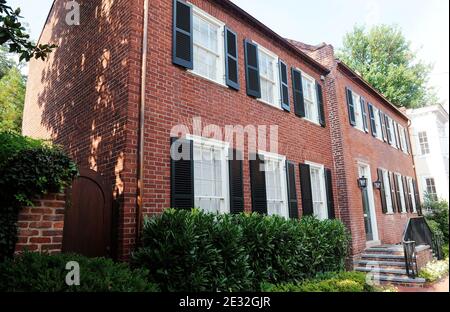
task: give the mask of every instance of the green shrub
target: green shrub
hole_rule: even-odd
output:
[[[429,282],[433,282],[438,280],[442,278],[449,273],[449,260],[447,257],[446,260],[437,261],[433,261],[429,263],[419,271],[419,277],[424,278]]]
[[[0,292],[153,292],[158,290],[155,285],[148,283],[147,278],[148,272],[142,269],[136,270],[131,270],[126,263],[114,263],[111,259],[100,258],[90,259],[82,256],[71,254],[51,255],[27,252],[13,259],[7,260],[0,264]],[[66,283],[66,276],[69,272],[66,268],[66,264],[71,261],[75,261],[79,263],[80,267],[80,286],[68,286]]]
[[[289,220],[279,217],[270,217],[257,214],[223,215],[207,214],[198,210],[188,211],[170,209],[161,215],[155,216],[145,222],[143,237],[143,246],[133,255],[133,264],[150,269],[150,280],[160,285],[162,290],[177,291],[239,291],[258,290],[262,280],[273,283],[295,282],[315,275],[319,272],[343,270],[349,242],[349,236],[341,221],[319,221],[313,218],[304,218],[300,220]]]
[[[27,137],[21,135],[15,132],[11,131],[0,131],[0,168],[3,167],[6,162],[10,159],[14,157],[22,151],[25,150],[37,147],[40,147],[45,144],[43,141],[34,139]]]
[[[441,200],[436,200],[429,196],[427,196],[424,205],[424,211],[426,212],[425,216],[428,221],[435,221],[439,226],[440,231],[443,233],[444,242],[448,244],[449,242],[449,211],[448,202]]]
[[[266,283],[262,285],[262,291],[267,292],[373,292],[377,290],[374,286],[367,284],[366,279],[366,274],[358,272],[343,272],[341,273],[333,273],[321,275],[314,279],[305,281],[300,283],[288,283],[275,285]]]
[[[24,137],[12,132],[0,132],[0,261],[13,255],[17,232],[16,223],[21,206],[32,206],[32,200],[41,195],[51,192],[58,192],[71,183],[72,179],[77,175],[77,169],[75,163],[58,147],[51,146],[49,143]]]
[[[233,220],[233,215],[220,215],[206,214],[198,210],[188,211],[171,209],[159,216],[154,217],[145,221],[145,227],[142,238],[144,247],[140,249],[134,254],[133,263],[137,266],[142,266],[151,270],[151,281],[161,285],[161,289],[165,291],[213,291],[220,290],[225,291],[250,290],[251,271],[248,256],[242,243],[243,231]]]
[[[449,256],[449,245],[448,243],[442,247],[442,251],[443,251],[444,258],[448,258]]]

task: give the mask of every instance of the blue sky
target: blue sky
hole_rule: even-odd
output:
[[[355,24],[361,24],[372,25],[382,23],[399,25],[408,39],[412,42],[413,48],[419,52],[419,56],[426,62],[434,64],[435,68],[431,77],[431,85],[435,86],[439,91],[440,98],[448,103],[449,95],[449,0],[318,0],[314,1],[296,0],[231,0],[281,35],[308,43],[314,44],[324,42],[330,43],[339,49],[344,34],[352,29]],[[32,37],[36,39],[39,35],[53,0],[7,0],[12,7],[21,7],[24,18],[29,23]]]

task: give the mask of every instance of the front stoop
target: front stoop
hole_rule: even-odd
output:
[[[361,254],[359,258],[354,261],[354,270],[359,272],[370,273],[373,280],[378,281],[382,284],[391,284],[396,286],[419,287],[423,287],[426,281],[422,278],[411,278],[407,275],[403,247],[400,245],[382,245],[368,248]],[[418,253],[425,252],[431,248],[428,246],[417,246],[416,250]]]

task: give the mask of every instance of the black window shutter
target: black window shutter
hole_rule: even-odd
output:
[[[321,126],[324,127],[326,126],[325,112],[324,108],[323,95],[322,87],[317,81],[316,84],[316,90],[318,103],[319,115],[319,121]]]
[[[384,142],[387,142],[387,133],[386,129],[385,116],[384,114],[380,109],[379,114],[379,118],[381,126],[382,136]]]
[[[234,214],[238,214],[244,211],[244,201],[243,178],[243,156],[241,151],[234,150],[230,150],[229,169],[229,176],[230,198],[230,213]]]
[[[330,169],[325,169],[324,173],[325,177],[326,191],[327,198],[328,216],[329,219],[335,219],[335,213],[334,200],[332,182],[332,173]]]
[[[420,199],[419,189],[418,188],[417,181],[415,180],[413,180],[413,186],[414,190],[413,191],[415,196],[416,208],[419,215],[422,215],[422,207]]]
[[[280,58],[279,62],[280,80],[281,104],[282,108],[286,111],[290,112],[289,88],[288,85],[288,69],[286,63],[284,63]]]
[[[181,159],[175,160],[171,156],[171,207],[179,209],[190,209],[194,208],[194,177],[193,154],[193,145],[192,141],[183,139],[171,138],[171,151],[174,151],[175,155],[178,150],[178,155],[182,155]]]
[[[267,214],[267,203],[266,186],[264,166],[264,161],[262,155],[256,155],[256,159],[250,161],[250,175],[251,181],[252,203],[252,211],[262,214]]]
[[[406,145],[407,153],[410,154],[411,154],[411,146],[410,141],[409,132],[405,127],[404,131],[406,140]]]
[[[294,106],[295,114],[299,117],[306,117],[305,112],[304,97],[302,80],[302,76],[301,72],[293,68],[292,69],[292,82],[293,86]]]
[[[390,172],[389,171],[390,184],[391,198],[393,211],[394,213],[398,211],[398,206],[399,206],[397,201],[396,182],[395,176],[394,173]]]
[[[354,108],[353,98],[353,94],[351,90],[352,89],[346,88],[346,93],[348,109],[349,119],[350,123],[352,126],[356,126],[355,107]]]
[[[226,60],[225,58],[226,72],[226,84],[231,88],[236,90],[240,90],[239,77],[238,52],[237,39],[237,34],[229,28],[225,26],[225,54]]]
[[[180,0],[174,0],[173,3],[174,6],[173,11],[173,63],[188,69],[193,69],[193,25],[192,6],[184,1]]]
[[[300,180],[301,188],[302,202],[303,216],[312,216],[314,213],[313,209],[312,192],[311,183],[310,170],[310,166],[306,164],[300,164]]]
[[[298,208],[298,200],[296,188],[295,173],[295,164],[291,162],[287,161],[286,163],[287,179],[288,202],[289,208],[289,217],[292,219],[298,219],[299,215]]]
[[[261,98],[260,76],[259,69],[259,65],[258,46],[250,41],[246,39],[244,42],[245,48],[245,63],[246,71],[247,91],[247,95],[257,98]]]
[[[390,118],[386,115],[384,115],[385,119],[386,130],[388,143],[391,144],[393,143],[393,139],[391,133]]]
[[[378,136],[377,135],[376,121],[375,118],[376,118],[374,112],[374,108],[372,104],[370,103],[368,103],[369,117],[370,118],[371,132],[374,137]]]
[[[381,200],[382,212],[386,214],[388,212],[387,208],[386,191],[386,187],[384,184],[383,172],[382,168],[377,170],[378,174],[378,181],[380,181],[381,182],[380,195]]]
[[[397,203],[397,212],[400,213],[403,211],[403,206],[401,201],[401,197],[400,186],[398,182],[398,178],[396,174],[393,174],[394,183],[395,189],[395,196]]]
[[[400,140],[400,136],[398,122],[397,124],[394,120],[393,122],[394,131],[395,137],[395,144],[398,149],[402,148],[401,147]]]
[[[360,101],[361,108],[363,123],[363,127],[365,132],[368,133],[369,131],[367,117],[366,102],[364,98],[362,97],[361,96]]]
[[[409,197],[409,193],[408,191],[409,187],[407,182],[407,178],[403,176],[402,179],[403,186],[403,190],[405,201],[405,208],[406,212],[410,212],[411,210],[410,202]]]

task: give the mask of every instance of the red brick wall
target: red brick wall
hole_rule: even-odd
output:
[[[26,249],[30,251],[41,252],[57,253],[61,252],[64,223],[64,215],[66,203],[64,194],[49,194],[35,200],[32,207],[24,207],[20,212],[18,220],[18,241],[16,245],[16,253],[19,253]]]
[[[108,1],[102,0],[79,0],[81,11],[81,26],[69,26],[64,22],[67,12],[64,8],[66,1],[56,0],[47,20],[40,42],[45,43],[49,42],[58,44],[58,48],[52,53],[47,61],[34,60],[30,62],[23,126],[23,133],[30,136],[53,139],[57,143],[63,145],[80,167],[89,168],[102,173],[110,187],[111,196],[114,196],[115,206],[119,211],[119,254],[128,254],[135,241],[135,230],[136,148],[137,115],[139,96],[139,84],[142,8],[142,0],[131,1],[125,0]]]
[[[269,106],[246,95],[244,63],[244,47],[243,42],[245,38],[252,39],[279,56],[291,67],[298,67],[321,83],[320,72],[308,65],[294,53],[290,51],[248,23],[242,17],[223,8],[218,1],[194,0],[192,3],[223,22],[238,34],[239,60],[239,75],[241,90],[237,92],[196,76],[172,64],[172,1],[154,0],[150,2],[150,16],[148,70],[147,77],[148,81],[146,98],[145,141],[146,152],[145,156],[144,209],[146,214],[159,213],[170,205],[170,163],[169,146],[170,129],[177,124],[191,126],[193,117],[201,117],[204,124],[214,124],[223,128],[226,125],[279,125],[279,154],[286,155],[289,160],[299,163],[307,160],[323,164],[328,168],[334,169],[331,153],[330,127],[324,128],[295,116],[293,110],[289,113]],[[251,210],[251,201],[249,167],[247,160],[244,161],[244,176],[245,210]],[[300,184],[297,166],[297,193],[300,198]],[[290,97],[293,104],[291,78],[289,74]],[[328,107],[325,112],[328,116]]]

